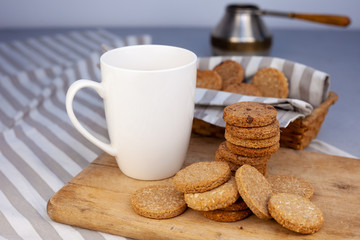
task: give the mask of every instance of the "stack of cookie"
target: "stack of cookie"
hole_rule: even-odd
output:
[[[228,222],[238,221],[252,214],[248,207],[239,195],[234,177],[232,177],[229,165],[224,162],[209,161],[195,163],[179,171],[174,177],[173,182],[178,191],[183,192],[185,201],[188,207],[200,212],[204,216],[215,221]]]
[[[245,164],[248,164],[254,167],[265,176],[266,174],[266,164],[272,154],[276,152],[279,148],[280,132],[279,123],[276,118],[276,109],[272,106],[267,104],[255,102],[241,102],[227,106],[224,110],[223,118],[226,123],[225,134],[226,141],[220,144],[215,156],[217,161],[224,161],[228,163],[233,173],[241,166]]]

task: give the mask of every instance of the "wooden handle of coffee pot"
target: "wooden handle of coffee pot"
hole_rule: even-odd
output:
[[[325,15],[313,14],[293,13],[289,13],[289,17],[292,18],[300,19],[310,21],[315,22],[332,25],[340,26],[345,27],[349,25],[351,21],[347,16],[333,15]]]
[[[261,15],[265,15],[283,17],[293,18],[315,22],[332,25],[338,26],[345,27],[349,25],[351,21],[349,17],[340,15],[322,14],[299,13],[289,12],[269,11],[265,10],[261,10],[257,12],[257,13]]]

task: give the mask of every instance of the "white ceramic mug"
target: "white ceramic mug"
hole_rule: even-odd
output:
[[[176,47],[159,45],[139,45],[119,48],[104,53],[100,59],[102,83],[88,80],[79,80],[74,82],[67,91],[66,104],[67,112],[71,121],[79,132],[90,141],[109,154],[115,157],[121,171],[126,175],[135,179],[148,180],[157,180],[171,177],[182,167],[187,151],[190,138],[194,108],[194,99],[196,83],[196,64],[197,58],[195,54],[188,50]],[[105,143],[90,134],[79,122],[74,114],[72,104],[76,92],[85,87],[94,89],[103,99],[104,103],[106,120],[110,139],[110,144]]]

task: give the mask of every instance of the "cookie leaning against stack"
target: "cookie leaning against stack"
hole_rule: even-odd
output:
[[[254,167],[264,175],[266,175],[266,164],[272,154],[276,152],[279,148],[280,132],[279,123],[276,117],[277,112],[273,106],[267,104],[255,102],[240,102],[229,105],[225,108],[223,118],[226,123],[225,134],[226,141],[221,144],[217,150],[216,155],[216,160],[228,162],[233,173],[241,166],[245,164],[248,164]]]

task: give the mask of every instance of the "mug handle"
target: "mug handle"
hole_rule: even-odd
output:
[[[88,80],[81,79],[76,81],[72,83],[67,92],[66,97],[66,107],[67,113],[72,123],[79,132],[88,140],[109,154],[115,157],[116,151],[111,145],[104,142],[98,139],[88,132],[80,123],[76,117],[73,110],[73,100],[76,94],[80,89],[85,88],[91,88],[95,90],[99,95],[102,99],[104,95],[104,89],[101,83],[96,82]]]

